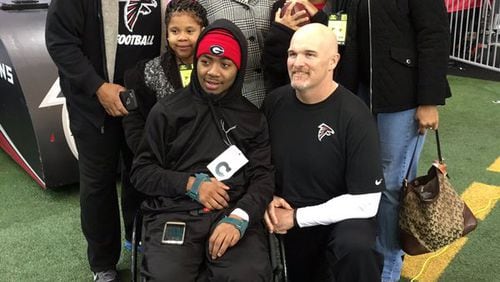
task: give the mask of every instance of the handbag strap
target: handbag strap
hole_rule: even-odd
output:
[[[412,166],[416,151],[418,147],[418,144],[420,140],[420,134],[419,134],[414,148],[410,162],[410,164],[405,176],[405,180],[407,180],[409,176]],[[440,143],[438,131],[436,128],[435,132],[437,149],[438,159],[440,164],[444,163],[443,162],[443,159],[442,159]]]
[[[443,162],[443,159],[442,159],[440,143],[438,131],[436,128],[435,132],[437,148],[438,158],[440,164],[444,163]]]

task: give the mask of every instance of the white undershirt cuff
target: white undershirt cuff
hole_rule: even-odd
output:
[[[239,217],[248,222],[249,222],[249,216],[245,211],[240,208],[237,208],[230,213],[233,215],[235,215]]]

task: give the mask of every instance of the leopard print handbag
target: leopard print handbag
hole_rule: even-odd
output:
[[[416,255],[435,251],[451,243],[461,237],[474,230],[477,225],[477,221],[473,214],[465,203],[456,192],[452,186],[447,175],[446,166],[442,160],[438,132],[436,129],[436,138],[438,150],[438,158],[440,159],[433,164],[426,175],[418,177],[411,181],[407,181],[408,175],[403,183],[402,195],[399,218],[400,234],[400,239],[402,248],[407,254]]]

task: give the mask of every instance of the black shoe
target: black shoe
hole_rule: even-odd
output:
[[[98,272],[93,272],[93,278],[95,282],[120,282],[118,275],[116,271],[117,270],[109,269],[111,270],[107,270]]]

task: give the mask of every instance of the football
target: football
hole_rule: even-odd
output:
[[[307,11],[306,7],[302,4],[298,2],[295,2],[295,7],[294,5],[292,12],[291,10],[291,15],[293,15],[298,12],[304,10],[306,11],[306,14],[302,17],[307,17],[310,19],[305,22],[302,23],[298,26],[302,26],[311,22],[310,21],[311,16]],[[283,17],[285,14],[287,10],[292,3],[291,1],[286,1],[281,9],[280,17]]]

